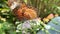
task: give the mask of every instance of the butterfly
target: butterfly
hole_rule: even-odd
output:
[[[8,5],[10,8],[11,10],[12,8],[12,11],[19,20],[28,20],[37,18],[37,12],[33,9],[28,7],[25,3],[21,2],[19,3],[15,1],[12,1],[8,0]]]

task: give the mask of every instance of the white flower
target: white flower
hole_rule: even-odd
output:
[[[39,30],[39,28],[36,29]]]
[[[31,21],[35,21],[37,25],[40,25],[40,19],[38,18],[34,19]]]
[[[27,32],[24,30],[23,29],[22,34],[30,34],[30,32]]]
[[[18,24],[20,25],[17,25],[17,29],[20,30],[22,26],[22,24]]]
[[[6,18],[1,18],[1,20],[5,22],[6,20]]]
[[[31,28],[30,21],[25,21],[22,25],[22,29],[29,28]]]
[[[16,30],[16,32],[21,32],[18,30]]]
[[[38,25],[40,25],[40,23],[38,22],[35,23]]]
[[[49,25],[45,25],[45,29],[50,29],[52,27]]]
[[[16,21],[18,22],[15,22],[15,24],[19,24],[21,22]]]

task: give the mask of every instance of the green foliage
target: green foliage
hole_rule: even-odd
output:
[[[0,0],[0,34],[16,34],[15,29],[14,22],[15,18],[12,14],[7,4],[7,0]]]

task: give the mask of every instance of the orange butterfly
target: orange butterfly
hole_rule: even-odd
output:
[[[21,3],[20,4],[13,1],[14,3],[12,3],[11,2],[10,3],[8,2],[8,4],[10,6],[10,8],[12,8],[13,9],[13,12],[18,19],[20,20],[29,20],[29,19],[34,19],[37,18],[37,14],[36,11],[31,8],[28,8],[27,5],[25,3]],[[9,0],[8,0],[9,1]],[[13,5],[12,4],[13,4]],[[12,6],[11,5],[12,5]]]

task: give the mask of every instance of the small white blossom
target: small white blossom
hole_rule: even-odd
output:
[[[15,24],[19,24],[21,22],[15,22]]]
[[[36,18],[37,19],[34,19],[31,21],[35,21],[37,25],[40,25],[40,19]]]
[[[21,32],[18,30],[16,30],[16,32]]]
[[[22,26],[22,24],[18,24],[20,25],[17,25],[17,29],[20,30]]]
[[[1,18],[1,20],[5,22],[6,20],[6,18]]]
[[[27,32],[23,30],[22,33],[23,34],[30,34],[30,32]]]
[[[30,21],[25,21],[22,25],[22,29],[29,28],[31,28]]]
[[[41,23],[37,22],[36,21],[37,25],[41,25],[39,24]]]
[[[39,30],[39,28],[36,29]]]

